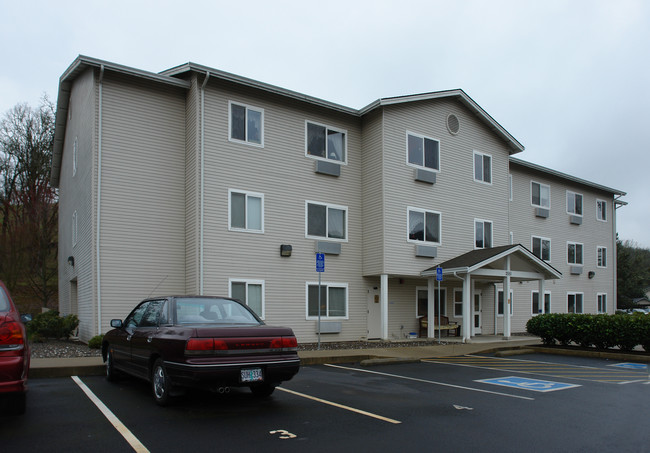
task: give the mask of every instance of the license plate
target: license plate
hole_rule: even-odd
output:
[[[244,369],[240,370],[241,382],[256,382],[263,381],[263,376],[261,368],[254,368],[250,369]]]

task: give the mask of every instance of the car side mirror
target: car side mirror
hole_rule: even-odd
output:
[[[21,314],[20,316],[21,322],[25,324],[26,323],[30,322],[34,319],[33,318],[31,314]]]
[[[118,319],[112,319],[110,322],[111,327],[116,328],[121,328],[123,327],[123,323],[122,320]]]

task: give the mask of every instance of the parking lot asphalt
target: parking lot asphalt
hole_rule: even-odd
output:
[[[464,343],[458,338],[445,338],[441,344],[421,346],[408,346],[408,341],[397,347],[378,348],[299,351],[302,366],[325,364],[360,362],[362,366],[375,366],[379,365],[415,362],[429,358],[493,352],[499,355],[519,354],[531,348],[540,353],[560,353],[584,356],[601,357],[608,357],[619,360],[650,361],[648,356],[630,356],[626,354],[613,352],[563,351],[542,347],[538,337],[511,337],[507,340],[497,336],[474,337],[470,342]],[[78,358],[57,358],[31,359],[30,378],[43,378],[102,375],[106,372],[102,357],[82,357]]]

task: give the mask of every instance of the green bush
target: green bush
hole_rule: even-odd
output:
[[[68,339],[80,323],[76,315],[68,315],[64,317],[59,316],[59,311],[52,310],[39,314],[34,317],[32,321],[27,324],[28,331],[32,336],[32,338],[38,338],[34,341],[41,341],[48,338],[59,339]]]
[[[100,349],[102,345],[103,337],[103,335],[98,335],[91,338],[88,343],[88,347],[91,349]]]

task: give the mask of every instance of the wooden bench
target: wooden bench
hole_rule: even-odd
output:
[[[454,322],[450,323],[447,316],[440,316],[441,323],[438,322],[438,318],[437,315],[434,319],[434,326],[433,324],[434,331],[445,331],[448,337],[450,332],[453,332],[454,336],[460,336],[460,325]],[[428,319],[426,316],[419,318],[420,327],[420,331],[419,336],[424,338],[428,337]]]

